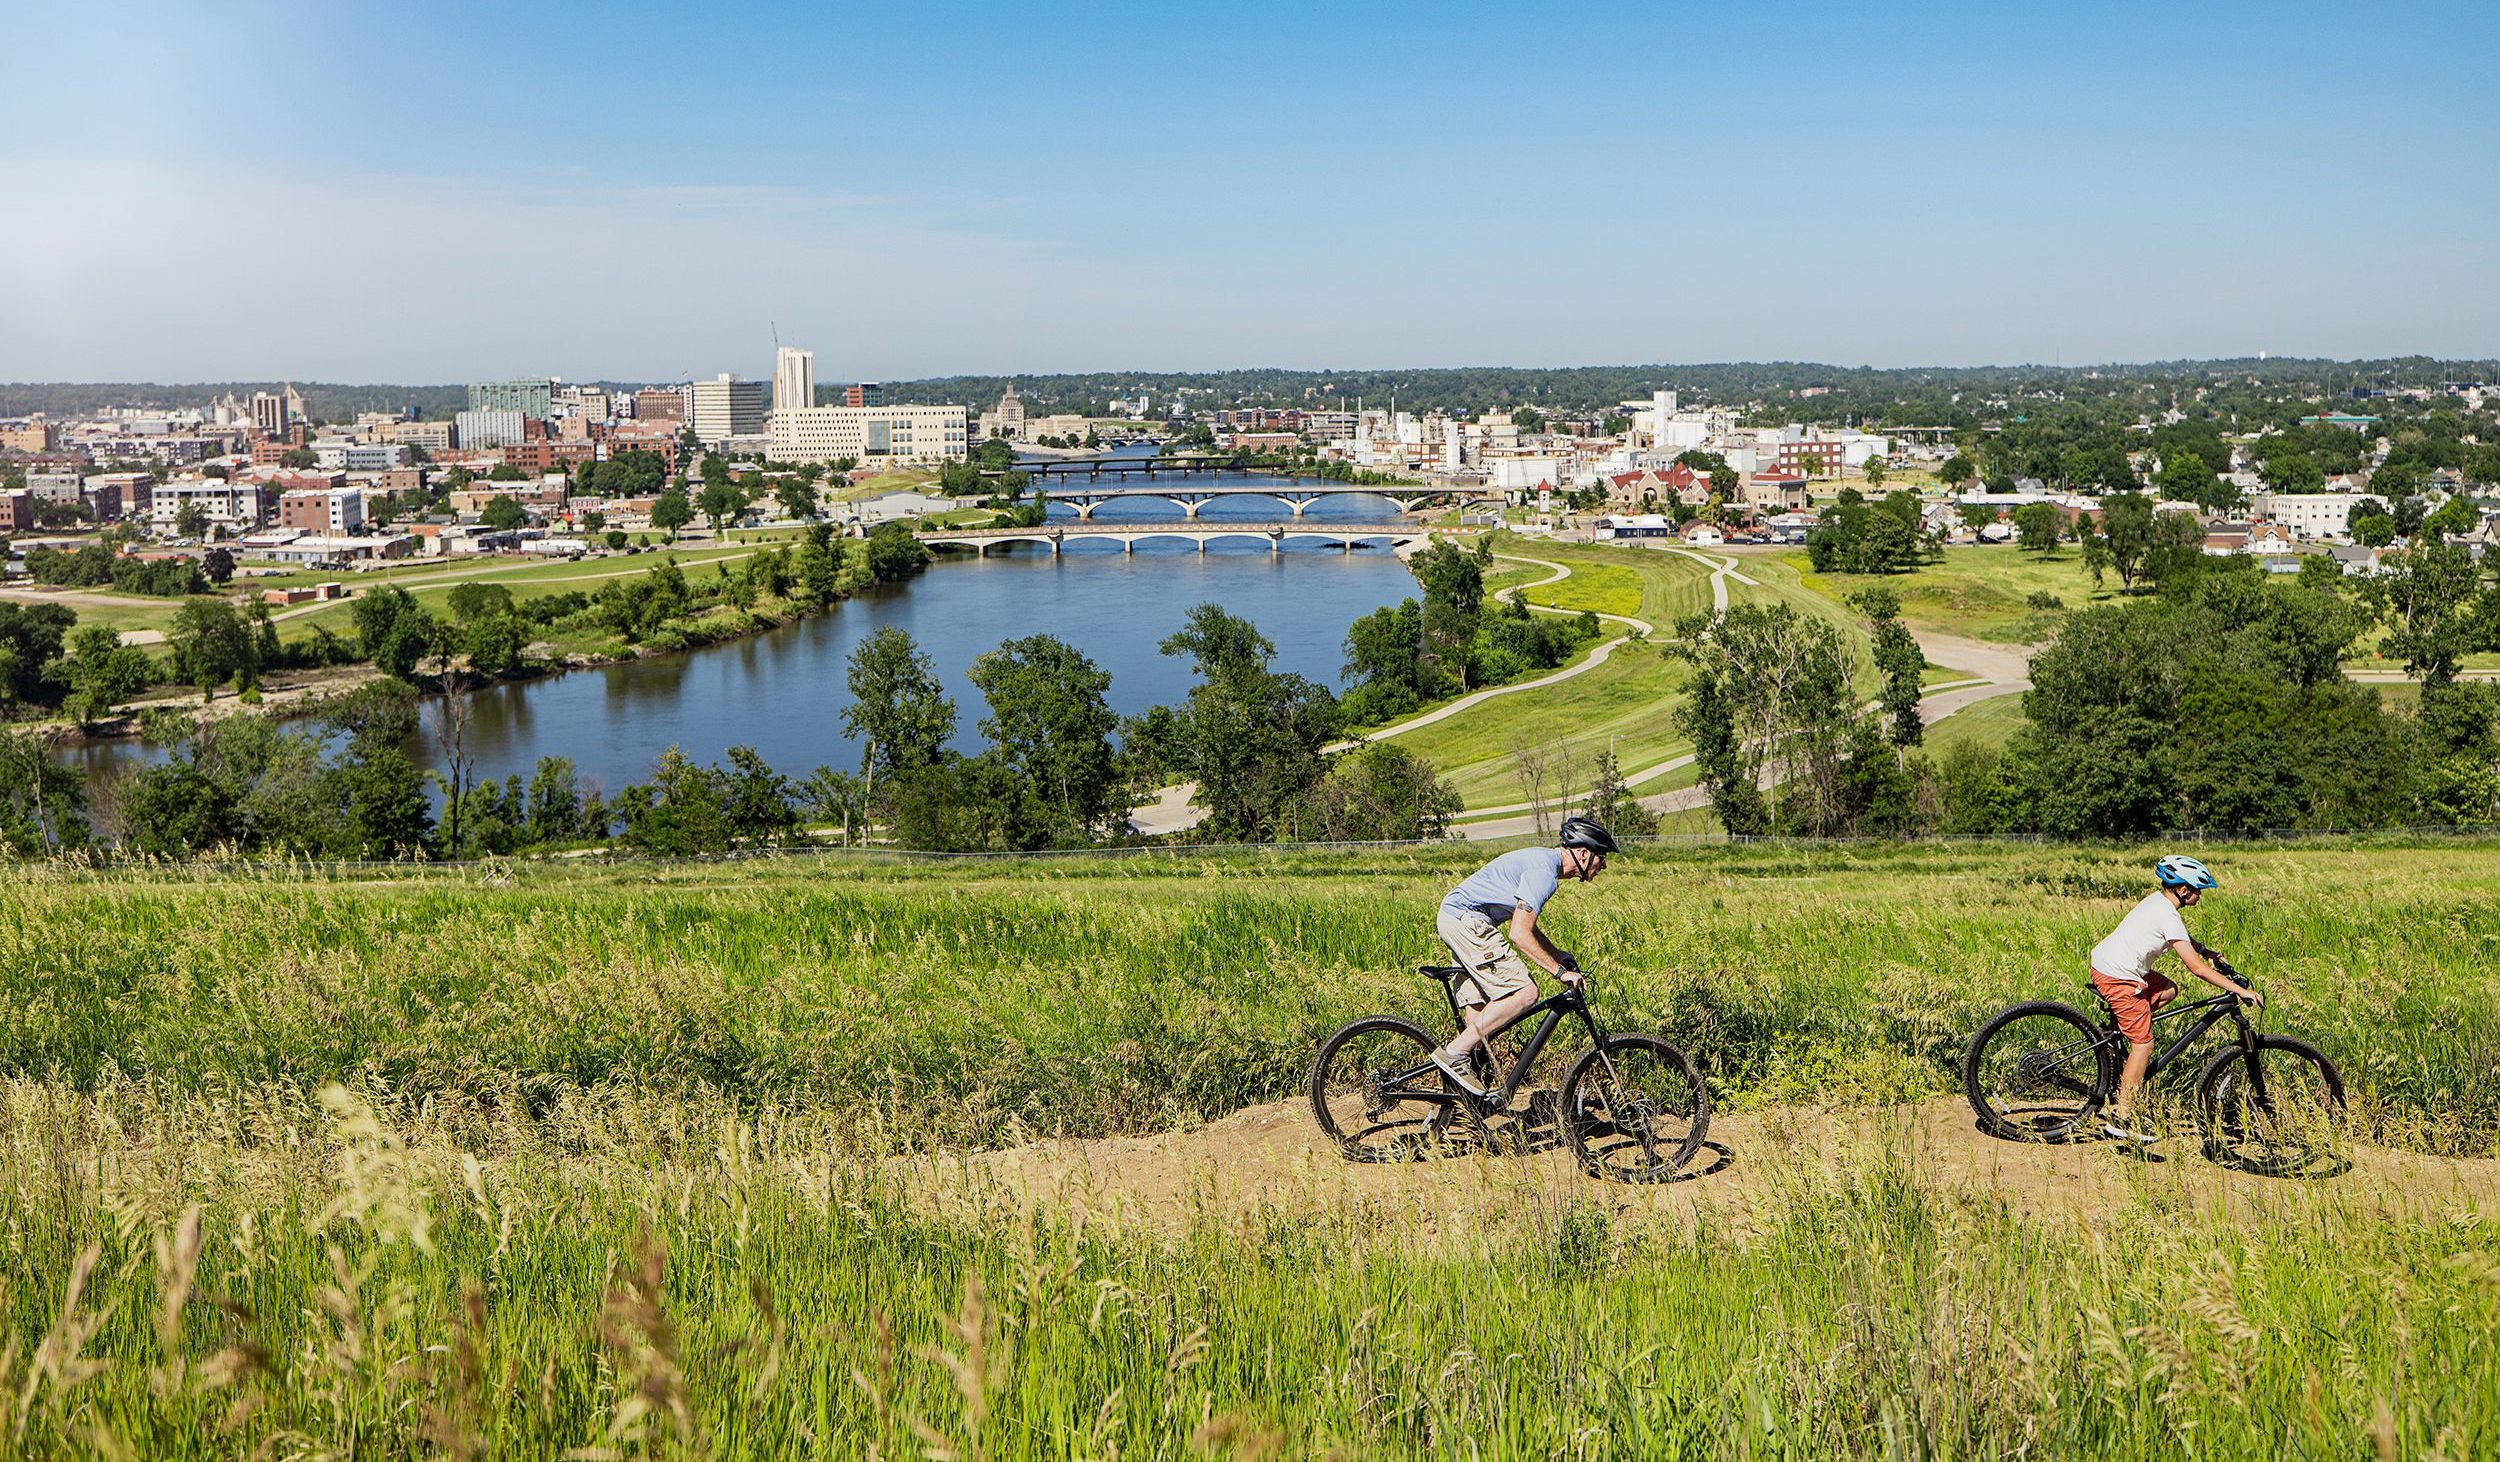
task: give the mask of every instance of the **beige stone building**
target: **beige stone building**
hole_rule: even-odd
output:
[[[962,406],[824,406],[773,412],[768,428],[772,460],[795,463],[822,462],[849,457],[862,466],[942,463],[967,456],[969,419]]]

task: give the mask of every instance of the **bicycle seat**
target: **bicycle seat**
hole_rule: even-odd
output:
[[[1465,967],[1458,965],[1437,965],[1428,964],[1418,966],[1419,973],[1446,982],[1454,981],[1466,973]]]

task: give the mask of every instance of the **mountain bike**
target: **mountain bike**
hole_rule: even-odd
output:
[[[1473,1098],[1429,1060],[1439,1042],[1413,1021],[1386,1015],[1363,1016],[1339,1028],[1322,1042],[1313,1066],[1309,1095],[1319,1125],[1351,1161],[1400,1161],[1424,1158],[1455,1145],[1461,1124],[1489,1147],[1503,1144],[1492,1121],[1509,1113],[1527,1077],[1564,1021],[1576,1015],[1590,1045],[1569,1063],[1553,1106],[1554,1119],[1584,1171],[1593,1177],[1624,1182],[1664,1182],[1690,1161],[1705,1137],[1709,1114],[1707,1088],[1689,1056],[1666,1040],[1646,1033],[1610,1034],[1599,1023],[1584,983],[1537,1002],[1507,1028],[1514,1031],[1543,1016],[1506,1074],[1484,1047],[1473,1053],[1475,1077],[1488,1094]],[[1456,992],[1462,966],[1424,965],[1418,971],[1441,984],[1455,1026],[1462,1020]],[[1513,1123],[1507,1136],[1522,1141],[1527,1123]]]
[[[2176,1001],[2153,1016],[2157,1043],[2172,1022],[2168,1045],[2157,1045],[2144,1082],[2148,1092],[2192,1044],[2227,1021],[2232,1038],[2204,1061],[2193,1083],[2195,1109],[2208,1157],[2275,1174],[2314,1170],[2323,1162],[2340,1161],[2345,1113],[2344,1085],[2332,1060],[2306,1041],[2256,1031],[2241,998],[2228,993],[2194,1002]],[[1983,1024],[1968,1044],[1962,1065],[1965,1092],[1983,1130],[2003,1139],[2042,1142],[2073,1141],[2113,1097],[2128,1048],[2112,1013],[2099,1026],[2064,1001],[2032,1001],[2006,1007]],[[2242,979],[2234,967],[2199,944],[2196,948],[2228,977]]]

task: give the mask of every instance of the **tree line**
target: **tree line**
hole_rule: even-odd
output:
[[[1684,622],[1678,650],[1697,670],[1678,723],[1694,741],[1702,782],[1730,832],[1828,835],[2022,832],[2064,837],[2144,837],[2171,830],[2351,829],[2500,822],[2500,685],[2460,678],[2467,654],[2500,649],[2500,592],[2460,544],[2426,543],[2392,557],[2384,577],[2349,581],[2322,559],[2287,581],[2243,557],[2178,556],[2158,575],[2158,591],[2071,613],[2031,664],[2025,723],[2002,750],[1962,741],[1936,759],[1919,753],[1917,645],[1896,625],[1897,601],[1880,587],[1857,600],[1873,635],[1881,692],[1873,707],[1860,702],[1851,655],[1837,626],[1782,605],[1744,605]],[[2417,711],[2390,709],[2375,687],[2351,681],[2342,667],[2370,632],[2421,686]]]

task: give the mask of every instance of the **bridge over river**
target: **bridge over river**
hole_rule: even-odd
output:
[[[1028,464],[1018,467],[1055,502],[1072,506],[1080,519],[1090,519],[1101,503],[1131,499],[1158,499],[1174,503],[1189,518],[1196,519],[1207,502],[1225,497],[1262,496],[1283,504],[1299,519],[1314,501],[1337,494],[1385,498],[1405,513],[1413,513],[1426,502],[1451,496],[1450,489],[1417,484],[1368,486],[1340,483],[1328,478],[1305,479],[1281,469],[1246,469],[1215,460],[1156,458],[1152,459],[1098,459]],[[1278,485],[1218,484],[1188,485],[1192,479],[1273,472]],[[1182,485],[1169,487],[1137,484],[1177,478]]]
[[[1288,539],[1309,539],[1340,546],[1350,554],[1358,543],[1380,543],[1395,550],[1426,542],[1428,531],[1421,528],[1358,523],[1317,524],[1306,521],[1242,522],[1195,520],[1175,523],[1129,522],[1058,522],[1034,526],[923,530],[915,536],[929,546],[970,547],[984,556],[989,546],[1014,543],[1046,544],[1057,556],[1069,541],[1102,540],[1121,542],[1124,552],[1133,554],[1137,541],[1159,538],[1194,540],[1202,554],[1211,540],[1229,537],[1263,538],[1276,553]]]

